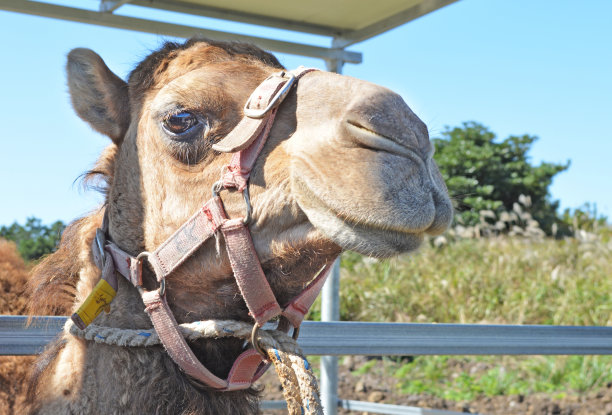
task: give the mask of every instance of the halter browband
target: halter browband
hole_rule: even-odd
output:
[[[108,231],[108,217],[105,213],[102,227],[97,229],[92,248],[95,263],[102,271],[101,280],[75,314],[71,317],[76,326],[83,330],[104,309],[108,309],[118,287],[115,270],[138,289],[154,327],[168,354],[183,371],[199,382],[221,391],[230,391],[248,388],[270,367],[257,344],[257,330],[274,317],[284,317],[278,327],[288,331],[288,321],[296,334],[302,321],[318,295],[332,267],[333,261],[327,264],[302,292],[283,308],[279,305],[261,267],[247,225],[250,218],[250,203],[248,191],[248,180],[252,169],[266,141],[273,124],[278,107],[300,77],[314,70],[301,67],[295,70],[277,73],[267,78],[254,90],[244,107],[244,116],[237,126],[222,140],[212,146],[215,151],[234,153],[221,178],[213,187],[213,197],[153,252],[142,252],[136,257],[131,256],[106,238]],[[222,233],[235,279],[251,316],[255,322],[252,341],[254,348],[249,348],[237,357],[226,380],[217,377],[201,364],[187,344],[167,303],[165,296],[165,279],[204,243],[218,232]],[[218,192],[232,188],[243,192],[247,208],[246,218],[228,219]],[[157,290],[147,291],[142,287],[142,263],[146,257],[160,285]]]

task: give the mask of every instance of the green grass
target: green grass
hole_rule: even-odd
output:
[[[513,395],[525,395],[544,391],[554,397],[559,397],[569,393],[579,394],[603,386],[612,379],[612,357],[606,356],[485,356],[481,357],[445,356],[420,356],[412,362],[389,368],[388,373],[398,379],[398,387],[402,393],[411,394],[425,393],[457,401],[474,399],[478,396]]]
[[[343,254],[341,280],[341,320],[368,321],[578,325],[612,325],[612,243],[607,232],[590,241],[541,239],[534,240],[505,237],[486,239],[461,239],[437,248],[428,243],[418,252],[392,260],[376,260],[349,253]],[[403,393],[427,393],[453,400],[468,400],[480,395],[523,394],[545,392],[558,397],[568,393],[582,393],[612,382],[612,357],[602,356],[490,356],[474,357],[422,356],[409,363],[386,363],[385,372],[398,380],[398,386]],[[318,303],[310,318],[318,318]],[[371,367],[356,369],[369,372]]]
[[[362,257],[353,253],[345,253],[342,258],[341,315],[342,320],[370,321],[490,323],[580,325],[612,325],[612,277],[612,242],[584,243],[573,239],[560,241],[549,239],[535,241],[505,238],[459,240],[437,249],[426,244],[416,253],[395,259],[381,261]]]

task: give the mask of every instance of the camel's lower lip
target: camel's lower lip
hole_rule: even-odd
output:
[[[307,185],[299,179],[295,179],[296,184],[302,189],[304,198],[308,201],[308,206],[301,206],[311,223],[328,238],[343,249],[350,250],[366,255],[378,257],[389,257],[417,249],[423,241],[425,231],[408,229],[398,224],[381,224],[346,216],[335,211],[309,189]]]
[[[393,233],[406,235],[409,236],[422,236],[432,224],[417,228],[409,228],[402,224],[384,223],[378,223],[370,221],[365,218],[352,217],[342,212],[339,212],[327,203],[321,198],[303,181],[299,178],[294,179],[299,185],[301,189],[307,193],[307,197],[316,203],[348,226]]]

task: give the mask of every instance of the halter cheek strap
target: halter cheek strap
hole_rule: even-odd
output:
[[[106,214],[102,228],[97,230],[92,249],[96,263],[103,271],[101,281],[117,290],[116,272],[126,278],[141,294],[147,312],[160,339],[169,355],[182,370],[196,380],[217,390],[228,391],[249,388],[265,371],[270,365],[257,350],[256,330],[274,317],[283,316],[297,330],[320,291],[332,268],[333,261],[327,264],[299,295],[283,307],[279,305],[262,269],[246,224],[250,217],[250,203],[248,197],[248,180],[252,169],[269,135],[278,107],[298,79],[315,69],[299,68],[293,71],[272,75],[257,87],[245,105],[245,116],[225,138],[212,147],[219,152],[235,152],[220,181],[215,184],[213,191],[214,196],[153,252],[143,252],[134,258],[105,237],[109,228]],[[213,374],[200,363],[179,331],[178,325],[168,305],[165,295],[165,279],[200,247],[206,241],[213,237],[218,231],[222,233],[236,283],[255,323],[253,340],[255,349],[247,349],[235,361],[227,379],[221,379]],[[244,192],[248,210],[244,218],[228,219],[218,192],[224,188],[232,188]],[[142,286],[142,262],[147,259],[160,285],[159,289],[147,292]],[[96,317],[85,311],[83,305],[71,318],[79,328],[83,329]],[[89,298],[105,298],[95,313],[108,306],[114,295],[104,297],[94,290]]]

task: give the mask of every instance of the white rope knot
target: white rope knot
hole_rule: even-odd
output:
[[[318,385],[309,363],[295,340],[282,331],[274,330],[259,330],[257,341],[275,367],[283,388],[283,392],[290,415],[323,415],[322,405],[320,401]],[[64,327],[65,332],[80,338],[98,343],[126,347],[143,347],[160,345],[161,341],[154,329],[127,329],[99,326],[90,323],[83,331],[76,326],[69,318]],[[188,323],[179,324],[180,333],[188,340],[193,341],[202,338],[211,338],[215,339],[233,337],[250,340],[252,331],[254,325],[245,322],[230,320],[207,320]]]

